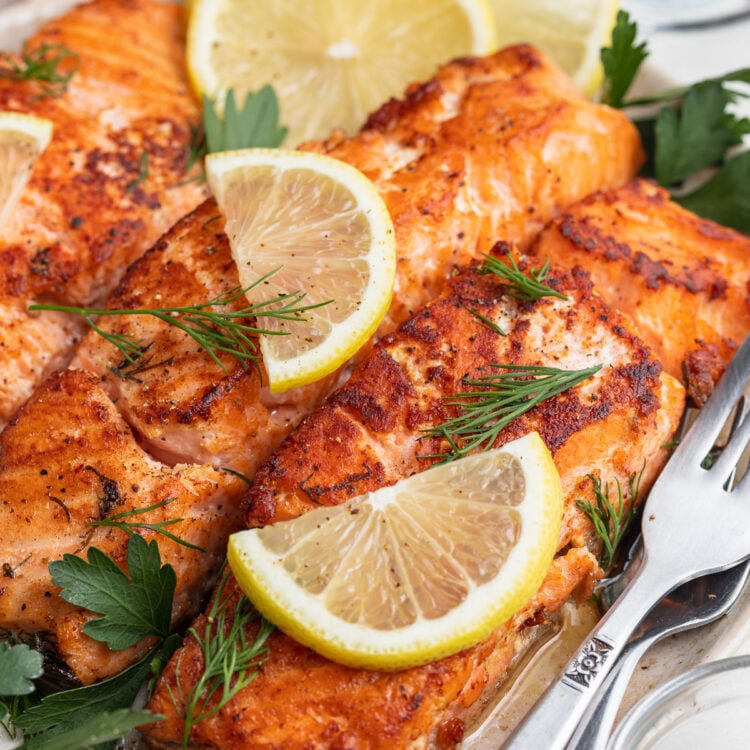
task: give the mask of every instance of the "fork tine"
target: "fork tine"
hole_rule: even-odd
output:
[[[740,398],[748,382],[748,374],[750,370],[750,336],[748,336],[732,360],[706,404],[701,410],[694,423],[676,452],[684,456],[706,456],[714,445],[729,416]]]
[[[733,425],[732,433],[726,445],[710,470],[712,472],[716,472],[721,479],[725,480],[731,485],[737,465],[750,440],[750,417],[744,415],[739,426]],[[739,411],[745,411],[744,403],[740,403]]]

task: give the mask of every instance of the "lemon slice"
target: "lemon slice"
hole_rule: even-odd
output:
[[[50,141],[52,132],[52,123],[48,120],[20,113],[2,111],[0,115],[0,234],[18,198],[27,183],[36,161]]]
[[[607,45],[614,26],[619,5],[618,0],[571,0],[564,2],[557,0],[525,0],[521,7],[515,0],[490,0],[496,19],[498,39],[501,46],[525,41],[542,49],[566,71],[585,94],[592,95],[601,84],[603,72],[600,60],[600,48]]]
[[[350,666],[383,669],[404,668],[447,656],[480,641],[522,607],[538,589],[554,555],[561,526],[561,482],[551,457],[537,432],[496,449],[439,466],[335,507],[317,509],[293,520],[234,534],[229,540],[228,561],[241,588],[264,615],[286,633],[330,659]]]
[[[366,2],[324,2],[320,0],[254,0],[194,0],[189,19],[187,45],[188,72],[195,90],[221,100],[230,88],[240,104],[249,92],[271,83],[279,96],[282,124],[289,128],[288,143],[294,145],[305,139],[326,137],[337,126],[351,133],[360,128],[368,114],[391,97],[401,94],[408,83],[430,77],[438,66],[457,56],[488,53],[496,47],[494,20],[487,0],[370,0]]]
[[[277,392],[312,382],[336,370],[369,339],[388,310],[392,296],[396,269],[395,235],[388,209],[373,184],[360,171],[341,161],[314,153],[277,149],[250,149],[210,154],[205,161],[208,182],[225,217],[227,233],[242,286],[247,288],[269,273],[270,278],[247,293],[255,305],[283,294],[305,293],[303,305],[323,305],[304,313],[304,320],[262,319],[262,327],[272,333],[260,337],[261,351],[271,390]]]

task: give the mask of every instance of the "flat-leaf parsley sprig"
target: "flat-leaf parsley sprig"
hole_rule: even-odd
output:
[[[237,106],[233,90],[229,90],[224,101],[223,114],[219,114],[216,101],[203,96],[203,122],[207,150],[211,153],[251,147],[261,147],[272,148],[282,145],[289,129],[279,125],[280,113],[278,99],[272,86],[267,84],[257,91],[248,93],[241,108]]]
[[[607,104],[627,110],[639,131],[647,153],[647,159],[641,174],[654,179],[671,190],[673,199],[698,214],[750,235],[750,152],[736,149],[750,131],[750,120],[735,116],[730,106],[750,94],[731,85],[750,84],[750,68],[740,69],[683,87],[674,88],[646,97],[626,99],[627,92],[639,68],[648,55],[646,42],[636,43],[637,26],[625,11],[619,11],[610,47],[602,49],[601,56],[605,77],[603,99]],[[705,168],[715,168],[713,175],[707,179],[701,174]]]
[[[133,534],[128,541],[127,554],[128,575],[107,554],[95,547],[88,548],[87,560],[66,552],[61,561],[53,561],[48,566],[53,584],[62,588],[60,596],[68,602],[102,615],[84,625],[83,632],[96,640],[105,642],[112,650],[122,650],[149,636],[166,638],[170,631],[173,597],[176,586],[176,573],[170,564],[161,564],[159,548],[155,540],[148,542],[138,534]]]
[[[464,379],[463,384],[476,389],[445,398],[444,403],[459,407],[460,414],[424,432],[427,436],[444,438],[451,448],[442,458],[448,461],[467,455],[477,449],[486,450],[492,447],[498,435],[509,423],[540,403],[573,387],[602,369],[600,365],[578,370],[564,370],[551,367],[532,365],[492,364],[493,374],[474,379]]]
[[[226,371],[226,367],[219,357],[221,353],[233,355],[242,365],[255,364],[260,357],[255,339],[259,335],[286,335],[285,332],[267,330],[246,322],[248,318],[272,318],[288,321],[305,321],[304,313],[329,303],[324,302],[307,305],[301,304],[306,294],[302,292],[282,294],[272,299],[248,305],[238,310],[215,310],[227,307],[272,276],[273,270],[245,288],[236,287],[205,302],[191,305],[147,308],[100,309],[50,304],[36,304],[28,306],[30,311],[49,310],[78,314],[99,335],[117,348],[128,363],[138,365],[150,345],[135,340],[132,336],[106,331],[97,324],[97,319],[104,316],[151,316],[183,331],[208,353],[221,369]]]
[[[24,732],[25,742],[24,747],[53,749],[69,748],[73,750],[95,746],[104,750],[115,750],[114,741],[130,730],[147,723],[163,720],[163,716],[146,711],[131,711],[134,700],[149,677],[154,677],[181,642],[180,636],[172,635],[152,650],[142,659],[111,678],[83,687],[78,687],[46,695],[39,703],[30,706],[17,717],[15,725]]]
[[[241,107],[237,105],[233,89],[227,92],[222,112],[216,100],[203,95],[203,112],[200,124],[193,129],[187,155],[185,172],[190,172],[194,164],[208,153],[256,147],[272,148],[281,146],[286,137],[288,129],[280,125],[280,110],[277,96],[273,87],[267,84],[257,91],[248,93]]]
[[[215,715],[245,687],[254,680],[267,655],[268,649],[266,642],[275,627],[259,614],[245,595],[241,593],[233,600],[224,594],[230,574],[230,569],[226,568],[214,595],[214,599],[202,625],[191,627],[189,632],[195,640],[203,658],[203,669],[196,683],[188,691],[181,681],[180,662],[185,651],[180,652],[176,669],[176,693],[169,687],[170,697],[175,710],[184,720],[182,748],[188,748],[192,728],[199,723]],[[258,629],[252,638],[248,637],[246,629],[258,620]]]
[[[24,643],[11,644],[0,640],[0,729],[4,729],[12,738],[14,730],[12,726],[23,707],[23,700],[35,690],[34,680],[42,676],[43,672],[43,655]]]

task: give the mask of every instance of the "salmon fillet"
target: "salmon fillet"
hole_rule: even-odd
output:
[[[549,618],[573,594],[585,595],[599,574],[591,525],[575,501],[580,498],[593,500],[590,474],[624,485],[643,470],[641,488],[647,489],[666,459],[663,447],[676,428],[684,405],[684,391],[632,332],[628,320],[608,308],[592,291],[590,280],[581,269],[555,272],[552,284],[569,298],[519,302],[505,295],[501,280],[471,269],[452,279],[449,291],[376,346],[344,386],[334,392],[323,407],[305,419],[258,472],[245,500],[246,523],[256,525],[292,518],[321,505],[335,505],[428,468],[446,445],[437,438],[425,438],[424,430],[438,425],[456,412],[444,399],[466,389],[462,379],[482,376],[494,364],[535,364],[575,370],[601,363],[603,369],[573,389],[544,402],[512,422],[497,438],[496,447],[536,429],[550,449],[562,480],[564,500],[563,522],[556,558],[540,590],[531,601],[482,644],[426,666],[393,673],[349,669],[330,662],[277,633],[271,642],[270,654],[257,678],[213,717],[194,727],[189,746],[206,748],[373,749],[452,747],[459,741],[481,694],[501,677],[524,639],[524,631]],[[189,638],[162,675],[148,708],[169,717],[148,730],[148,741],[156,748],[172,747],[182,734],[181,708],[172,703],[178,684],[188,691],[200,674],[202,661],[195,641]],[[476,311],[509,334],[504,337],[481,322]]]
[[[168,519],[183,519],[168,530],[205,551],[190,549],[146,530],[143,537],[158,538],[162,561],[173,565],[178,579],[172,618],[176,624],[195,614],[197,604],[210,587],[225,554],[226,536],[238,525],[237,495],[244,483],[236,477],[207,466],[188,465],[168,467],[152,459],[138,446],[135,437],[92,375],[69,369],[50,378],[19,411],[0,436],[0,528],[2,532],[0,559],[4,573],[0,583],[0,628],[22,633],[35,633],[54,644],[61,659],[84,684],[116,673],[144,654],[150,644],[146,642],[116,653],[81,632],[84,625],[94,615],[62,600],[50,580],[47,565],[67,553],[81,554],[94,545],[125,567],[128,534],[115,528],[88,526],[119,512],[146,507],[173,498],[167,505],[139,516],[137,520],[152,524]]]
[[[75,54],[60,63],[59,73],[74,71],[65,92],[43,97],[39,81],[0,76],[0,110],[27,112],[53,121],[52,140],[37,162],[30,179],[0,236],[0,372],[4,373],[0,399],[0,427],[51,371],[65,365],[81,333],[78,321],[64,321],[59,316],[23,314],[28,303],[40,301],[76,304],[99,303],[113,289],[126,267],[178,219],[206,197],[205,185],[185,179],[191,132],[199,118],[198,107],[186,85],[179,5],[143,0],[93,0],[44,25],[25,45],[25,53],[33,54],[48,45]]]
[[[704,403],[725,367],[750,330],[750,238],[692,214],[669,199],[669,192],[652,183],[639,179],[618,190],[599,192],[568,209],[541,234],[528,252],[533,255],[570,266],[579,265],[590,272],[597,292],[613,307],[627,313],[636,322],[637,330],[669,373],[685,382],[691,398],[698,404]]]
[[[409,88],[404,99],[387,103],[369,119],[362,132],[349,140],[338,135],[325,142],[303,146],[349,162],[370,176],[387,204],[395,226],[398,260],[396,288],[392,307],[379,332],[384,334],[437,294],[457,266],[489,250],[497,237],[506,237],[526,245],[545,222],[594,189],[621,185],[633,176],[643,156],[635,128],[622,114],[584,99],[550,61],[528,46],[518,46],[481,59],[458,60],[442,67],[430,82]],[[249,475],[301,418],[319,404],[336,379],[332,377],[311,386],[274,397],[259,381],[257,372],[226,359],[224,372],[166,325],[134,318],[102,321],[103,328],[153,343],[154,360],[166,365],[139,373],[136,380],[112,375],[123,357],[97,335],[88,335],[78,350],[76,364],[99,374],[108,393],[154,454],[164,461],[190,461],[228,467]],[[220,214],[212,199],[177,225],[144,260],[134,266],[108,304],[112,307],[142,307],[202,302],[238,284]]]
[[[84,338],[71,365],[95,373],[127,422],[137,431],[141,445],[153,456],[169,464],[188,462],[232,469],[249,477],[300,419],[319,405],[333,378],[275,396],[266,386],[261,363],[243,366],[231,355],[220,356],[223,368],[181,331],[150,316],[100,318],[101,328],[151,345],[141,367],[128,367],[120,351],[93,332]],[[108,307],[122,309],[197,304],[224,294],[241,283],[223,229],[224,221],[214,200],[208,200],[176,224],[157,245],[132,266],[121,284],[108,301]],[[250,304],[245,299],[229,306],[236,311]]]
[[[466,58],[443,66],[429,82],[409,87],[403,100],[391,100],[370,116],[361,133],[349,140],[339,133],[326,141],[301,146],[346,161],[364,172],[376,185],[391,213],[397,238],[398,270],[393,304],[380,333],[392,330],[439,293],[453,270],[490,249],[499,238],[524,248],[548,222],[564,208],[597,190],[622,185],[635,175],[644,158],[639,137],[632,123],[622,113],[583,98],[569,78],[540,51],[521,44],[483,58]]]

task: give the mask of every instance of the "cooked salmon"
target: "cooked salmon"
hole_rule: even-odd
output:
[[[179,5],[149,0],[93,0],[46,24],[25,45],[23,54],[33,57],[45,49],[62,56],[57,73],[72,73],[66,90],[57,86],[49,96],[38,79],[17,80],[11,75],[0,75],[0,110],[27,112],[53,121],[52,141],[36,163],[30,180],[0,235],[0,371],[4,380],[0,392],[0,427],[53,369],[65,365],[81,333],[76,321],[65,321],[58,316],[22,314],[27,304],[39,301],[86,305],[103,301],[130,264],[179,218],[206,197],[205,186],[186,173],[192,130],[199,120],[199,109],[186,83]],[[12,64],[25,65],[18,57]]]
[[[545,621],[572,593],[585,594],[600,573],[595,556],[597,544],[589,521],[575,501],[593,498],[589,474],[625,487],[638,475],[645,492],[665,461],[664,447],[677,427],[684,405],[684,390],[660,365],[633,332],[629,320],[612,311],[592,292],[590,279],[583,270],[556,271],[550,283],[567,296],[565,300],[547,297],[535,302],[520,302],[505,295],[502,280],[470,269],[452,280],[449,291],[377,345],[344,386],[334,392],[323,407],[305,419],[258,472],[245,500],[246,522],[254,526],[292,518],[319,506],[337,504],[428,468],[448,444],[424,433],[456,414],[445,398],[467,390],[463,380],[488,374],[496,364],[529,364],[576,370],[601,364],[601,369],[575,388],[539,404],[506,427],[495,442],[497,446],[537,429],[552,453],[563,484],[564,514],[557,557],[537,595],[484,643],[433,664],[397,673],[354,670],[335,665],[278,633],[273,638],[268,658],[257,678],[213,717],[193,728],[189,747],[254,750],[258,748],[349,748],[357,750],[455,746],[483,691],[500,679],[523,639],[524,630]],[[177,685],[188,691],[200,674],[201,663],[194,640],[189,639],[161,676],[149,708],[168,717],[147,732],[153,747],[171,747],[182,736],[182,708],[173,701]],[[476,313],[503,329],[505,336],[485,324]]]
[[[370,177],[385,200],[395,225],[398,253],[398,269],[393,305],[379,332],[383,335],[434,296],[459,265],[489,250],[498,236],[526,245],[545,222],[594,189],[621,185],[632,177],[643,157],[635,129],[622,114],[584,99],[550,61],[529,46],[518,46],[481,59],[458,60],[442,67],[430,82],[410,88],[403,99],[391,101],[371,116],[361,133],[347,140],[341,136],[304,146],[351,163]],[[319,403],[335,382],[335,378],[273,397],[253,367],[241,368],[229,358],[220,369],[188,339],[164,324],[143,319],[102,320],[103,327],[154,344],[148,355],[153,366],[130,377],[117,367],[123,359],[115,349],[92,333],[79,348],[76,364],[99,374],[108,393],[151,451],[163,461],[189,461],[229,467],[251,476],[256,466],[273,451],[283,436]],[[238,284],[219,211],[212,199],[176,225],[156,248],[133,267],[109,303],[111,307],[149,307],[204,302]]]
[[[579,265],[590,272],[597,292],[613,307],[627,313],[636,322],[637,330],[669,373],[683,380],[693,401],[702,405],[739,345],[750,332],[750,237],[699,217],[670,200],[668,191],[650,182],[639,179],[618,190],[598,192],[565,211],[537,238],[529,253],[567,265]]]
[[[178,580],[173,613],[175,625],[194,615],[202,596],[208,591],[225,554],[226,536],[238,523],[237,495],[244,481],[208,466],[189,465],[170,467],[155,461],[138,446],[136,439],[93,375],[68,369],[50,378],[19,411],[0,436],[0,561],[4,575],[0,580],[0,627],[15,633],[36,634],[54,645],[61,659],[84,684],[116,673],[144,654],[149,642],[116,653],[81,632],[84,624],[95,615],[62,600],[51,582],[47,565],[68,553],[85,555],[87,548],[96,546],[125,568],[128,534],[120,529],[88,525],[124,511],[145,508],[169,500],[168,504],[138,516],[137,521],[155,524],[168,519],[182,519],[168,530],[204,551],[184,547],[152,531],[143,530],[144,537],[158,539],[162,561],[173,565]]]
[[[120,317],[98,321],[104,330],[127,336],[150,347],[140,363],[131,367],[116,348],[93,332],[84,339],[71,365],[99,374],[102,387],[107,391],[128,423],[137,431],[142,446],[153,456],[167,463],[210,463],[216,468],[229,468],[249,477],[297,422],[319,404],[331,379],[273,396],[263,380],[262,362],[243,365],[231,355],[220,354],[221,366],[178,328],[146,316]],[[224,294],[241,283],[223,229],[224,221],[214,200],[207,201],[183,219],[130,269],[119,288],[110,296],[108,307],[132,309],[198,304]],[[237,311],[250,304],[244,297],[223,309]]]
[[[621,186],[636,174],[644,157],[638,136],[631,122],[619,112],[583,98],[568,77],[541,52],[527,45],[512,46],[488,57],[457,60],[441,68],[429,82],[411,86],[402,100],[391,100],[370,116],[361,133],[349,140],[338,134],[326,141],[301,146],[347,161],[372,179],[386,202],[394,222],[397,240],[398,269],[393,306],[381,329],[381,334],[392,329],[440,292],[447,277],[472,257],[488,252],[499,238],[524,248],[548,222],[564,208],[600,188]]]

